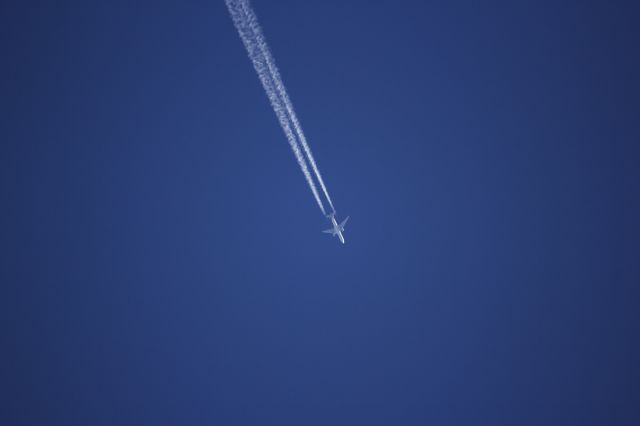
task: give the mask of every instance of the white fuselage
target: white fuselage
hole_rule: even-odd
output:
[[[331,216],[331,219],[335,234],[337,234],[337,235],[340,240],[343,245],[345,242],[344,238],[342,234],[343,229],[340,226],[336,221],[334,216]]]

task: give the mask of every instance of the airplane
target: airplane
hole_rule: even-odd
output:
[[[343,234],[344,230],[344,226],[348,220],[349,216],[343,221],[339,225],[336,221],[335,216],[335,211],[326,216],[331,220],[333,228],[328,229],[321,232],[333,234],[331,236],[338,236],[343,245],[345,241]]]

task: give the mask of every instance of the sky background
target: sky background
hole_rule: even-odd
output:
[[[0,325],[0,424],[8,425],[640,425],[640,187],[640,70],[638,8],[632,2],[322,1],[256,1],[252,2],[340,217],[350,215],[344,246],[320,231],[326,227],[222,1],[16,2],[0,6],[0,191]]]

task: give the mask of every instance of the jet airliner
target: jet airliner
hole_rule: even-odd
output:
[[[326,216],[332,221],[332,228],[323,231],[321,232],[333,234],[331,236],[338,236],[340,241],[344,244],[345,240],[343,235],[344,229],[344,225],[348,222],[349,216],[343,221],[339,225],[336,221],[335,216],[335,211]]]

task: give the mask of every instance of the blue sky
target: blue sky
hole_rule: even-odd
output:
[[[255,0],[254,7],[340,217],[350,215],[344,246],[319,231],[328,226],[308,189],[222,1],[15,4],[1,6],[2,79],[0,171],[2,186],[2,310],[2,424],[127,425],[321,425],[636,424],[640,421],[639,268],[638,111],[640,61],[637,51],[637,7],[621,2],[300,2]]]

